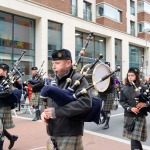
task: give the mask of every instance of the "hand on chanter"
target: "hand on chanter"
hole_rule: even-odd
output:
[[[135,107],[132,107],[131,110],[133,113],[138,114],[139,113],[139,109]]]
[[[140,102],[136,105],[136,108],[140,109],[139,110],[147,106],[146,103]]]
[[[43,112],[42,111],[41,118],[42,122],[43,122],[47,125],[48,125],[47,120],[48,119],[50,118]]]

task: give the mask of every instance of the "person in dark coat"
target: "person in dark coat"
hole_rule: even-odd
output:
[[[32,77],[29,81],[28,79],[28,84],[29,84],[32,90],[31,100],[30,101],[30,105],[33,106],[34,110],[35,108],[35,116],[33,120],[31,121],[36,121],[40,119],[41,111],[40,111],[42,103],[43,104],[39,96],[40,96],[40,92],[42,87],[43,87],[44,83],[42,78],[41,77],[37,77],[39,76],[38,72],[38,68],[37,67],[33,67],[31,68],[32,72]],[[38,78],[39,81],[36,83],[34,83],[35,80],[36,82]]]
[[[52,143],[48,146],[52,146],[52,145],[56,148],[54,149],[69,150],[73,149],[76,150],[83,150],[83,147],[82,138],[84,126],[84,122],[74,119],[74,116],[76,116],[84,113],[92,108],[92,99],[89,93],[88,91],[88,93],[81,96],[74,101],[69,103],[64,106],[59,107],[53,100],[49,99],[48,100],[48,104],[41,116],[42,121],[46,122],[47,126],[47,132],[50,137],[50,141],[52,141]],[[59,50],[53,51],[52,56],[52,68],[54,72],[56,75],[56,82],[58,87],[62,89],[64,88],[66,81],[66,79],[71,76],[70,75],[72,71],[72,60],[70,51],[65,49],[63,49]],[[80,85],[76,89],[75,93],[77,93],[83,89],[84,88],[88,87],[88,83],[86,79],[84,77]],[[70,86],[74,84],[75,81],[81,77],[81,73],[75,72],[72,77],[71,85]]]
[[[101,124],[104,124],[103,130],[107,129],[109,128],[109,124],[111,112],[112,108],[113,110],[113,106],[115,99],[115,86],[114,84],[115,76],[111,76],[110,78],[110,82],[108,88],[107,87],[106,91],[100,93],[100,97],[104,100],[104,106],[102,107],[101,114],[102,117]],[[106,66],[107,64],[110,70],[110,64],[109,62],[105,62]]]
[[[19,137],[15,135],[11,135],[6,129],[9,129],[14,127],[15,126],[13,121],[12,119],[11,110],[11,106],[9,102],[7,100],[11,93],[12,93],[12,89],[11,87],[4,90],[1,90],[0,93],[0,117],[2,130],[1,134],[0,143],[0,150],[3,150],[4,135],[5,136],[10,140],[10,145],[9,143],[8,149],[11,149],[14,145],[15,142],[18,138]],[[7,74],[9,70],[9,66],[6,64],[0,64],[0,86],[2,82],[5,79],[6,75]]]
[[[141,141],[143,142],[147,140],[147,127],[146,123],[147,109],[149,106],[149,102],[147,98],[147,97],[144,96],[143,93],[138,91],[137,88],[142,90],[143,90],[143,88],[140,81],[139,74],[139,69],[137,68],[130,68],[128,71],[127,76],[125,80],[125,84],[121,90],[120,97],[120,103],[121,105],[124,109],[124,119],[123,136],[126,137],[131,140],[131,150],[143,150],[142,146]],[[136,87],[136,91],[135,89]]]

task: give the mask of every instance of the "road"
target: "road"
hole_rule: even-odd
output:
[[[85,123],[85,129],[90,131],[98,133],[102,135],[107,135],[113,137],[111,138],[116,138],[129,141],[128,139],[123,137],[122,135],[123,125],[123,109],[120,105],[119,107],[116,111],[112,111],[111,117],[110,120],[110,128],[106,130],[104,130],[101,128],[105,125],[97,125],[94,123]],[[143,145],[148,146],[150,147],[150,113],[148,117],[147,115],[147,120],[148,136],[148,140],[145,142],[143,142]]]
[[[103,125],[97,125],[94,123],[85,123],[85,133],[83,137],[85,143],[85,149],[88,150],[89,150],[95,146],[100,146],[102,143],[103,147],[108,143],[107,148],[105,147],[105,150],[108,150],[110,146],[111,148],[111,150],[117,150],[116,147],[114,148],[112,148],[112,143],[114,147],[115,146],[120,146],[117,144],[125,143],[124,145],[122,144],[122,145],[124,149],[122,150],[126,150],[129,149],[129,141],[128,139],[123,137],[122,135],[123,123],[123,108],[120,106],[116,111],[112,111],[112,114],[110,120],[110,128],[106,130],[102,130]],[[47,140],[48,138],[47,134],[46,136],[45,128],[42,122],[42,125],[38,123],[30,121],[34,116],[36,114],[31,114],[28,112],[19,114],[15,117],[14,117],[16,125],[16,128],[12,129],[12,133],[14,133],[18,134],[20,138],[18,139],[21,141],[23,137],[28,140],[24,146],[24,150],[31,149],[33,150],[33,148],[42,150],[46,148],[45,145],[46,144],[45,139]],[[37,147],[44,147],[42,148],[34,148],[36,147],[32,145],[35,145],[36,141],[34,140],[28,139],[28,136],[25,137],[26,132],[24,132],[20,129],[22,129],[22,125],[25,129],[24,130],[30,126],[35,126],[35,130],[34,133],[31,127],[31,130],[29,132],[30,134],[28,135],[33,134],[30,137],[34,138],[39,136],[40,138],[43,142],[39,142]],[[146,142],[142,143],[144,147],[145,150],[150,150],[150,116],[147,117],[148,131],[148,139]],[[21,142],[17,141],[19,142],[16,142],[17,145],[15,146],[17,150],[22,146]],[[27,120],[29,119],[29,121],[27,121],[15,120],[18,118],[19,120],[19,118]],[[87,137],[89,133],[94,136],[87,138]],[[25,110],[21,110],[21,112],[25,112]],[[6,139],[7,143],[4,144],[7,145],[8,143],[8,141]],[[96,150],[99,148],[97,147],[94,149]],[[37,133],[36,131],[40,130]],[[38,135],[39,132],[41,135]],[[116,140],[117,142],[117,143],[115,142]],[[89,146],[90,144],[91,146],[91,147]],[[92,139],[92,143],[91,141]]]

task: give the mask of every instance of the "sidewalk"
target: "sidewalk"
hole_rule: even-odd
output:
[[[16,127],[8,130],[10,133],[18,135],[19,137],[15,144],[13,149],[11,150],[46,150],[46,143],[49,137],[47,136],[46,131],[45,124],[40,121],[33,122],[33,121],[25,119],[21,119],[21,116],[20,118],[14,117],[14,121],[16,125]],[[110,139],[113,138],[108,136],[104,137],[103,135],[103,138],[100,134],[89,132],[91,131],[85,131],[84,133],[83,140],[84,146],[84,150],[130,150],[130,145],[122,142],[120,142],[115,139]],[[8,148],[9,142],[5,137],[4,150],[7,150]]]

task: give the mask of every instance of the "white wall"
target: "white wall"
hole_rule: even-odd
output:
[[[48,46],[47,37],[47,25],[48,20],[50,20],[58,22],[63,24],[63,48],[67,48],[67,49],[71,50],[72,54],[73,54],[73,58],[75,58],[75,29],[79,29],[81,31],[89,33],[91,31],[95,34],[99,36],[106,37],[107,43],[106,49],[107,57],[106,59],[109,59],[112,64],[112,69],[115,69],[114,54],[115,50],[114,49],[115,45],[114,44],[114,39],[116,38],[122,40],[122,46],[123,72],[123,77],[125,76],[128,68],[129,62],[129,43],[131,43],[136,46],[145,47],[146,43],[146,41],[142,39],[135,37],[132,36],[125,33],[116,31],[109,28],[104,27],[92,22],[88,22],[82,19],[73,17],[66,14],[62,12],[57,12],[51,9],[44,8],[40,6],[35,5],[26,1],[20,0],[11,0],[11,4],[9,0],[1,0],[0,7],[1,10],[12,13],[25,16],[31,18],[36,19],[36,53],[36,65],[38,66],[42,63],[42,59],[47,60],[47,44]],[[148,73],[150,76],[150,64],[148,67]],[[44,66],[45,68],[43,69],[47,70],[47,61]],[[150,47],[150,42],[147,42],[147,46]],[[148,54],[150,54],[149,50],[148,49]],[[148,57],[149,61],[150,63],[150,57],[149,59]]]

